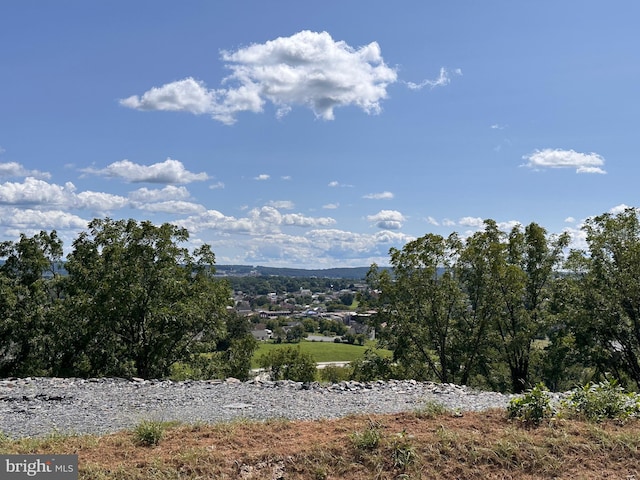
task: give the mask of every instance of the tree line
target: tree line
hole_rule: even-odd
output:
[[[374,263],[367,274],[368,289],[360,298],[362,307],[378,311],[372,320],[382,345],[392,350],[396,376],[471,385],[501,391],[521,392],[541,381],[553,390],[567,389],[586,382],[612,378],[630,387],[640,388],[640,222],[637,208],[629,208],[617,214],[609,213],[588,219],[583,227],[585,249],[568,250],[568,234],[552,235],[536,223],[502,232],[494,220],[485,220],[483,229],[463,240],[455,232],[447,237],[428,234],[390,252],[391,271],[381,270]]]
[[[156,226],[147,221],[106,219],[93,219],[74,241],[64,263],[65,275],[61,274],[63,265],[63,244],[56,232],[41,232],[31,237],[21,235],[18,241],[0,243],[0,258],[5,260],[0,267],[0,377],[17,376],[109,376],[155,378],[168,377],[175,362],[189,362],[209,375],[247,377],[255,344],[248,321],[227,313],[231,292],[227,282],[214,278],[215,255],[207,244],[191,251],[183,247],[189,236],[187,230],[170,224]],[[203,352],[211,354],[203,360]]]

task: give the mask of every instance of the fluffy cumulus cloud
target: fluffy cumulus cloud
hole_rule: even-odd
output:
[[[374,223],[378,228],[390,230],[396,230],[401,228],[403,223],[406,219],[402,213],[398,211],[394,210],[382,210],[375,215],[371,215],[367,217],[367,221]]]
[[[1,224],[12,228],[17,234],[32,230],[34,234],[43,229],[85,229],[89,223],[84,219],[78,216],[59,209],[46,210],[46,211],[28,208],[12,208],[0,207],[0,217],[2,220]]]
[[[553,168],[566,168],[575,169],[577,173],[589,173],[604,174],[607,172],[602,168],[605,162],[604,158],[595,153],[582,153],[572,150],[550,149],[538,150],[531,154],[522,158],[528,162],[524,166],[538,170]]]
[[[375,42],[355,49],[343,41],[335,41],[328,32],[301,31],[289,37],[281,37],[262,44],[255,44],[233,51],[223,51],[221,55],[231,73],[222,81],[223,89],[209,89],[203,82],[190,77],[158,87],[153,88],[139,96],[134,95],[120,101],[123,106],[141,110],[183,111],[195,114],[209,114],[215,119],[226,124],[234,123],[239,112],[262,112],[266,102],[271,102],[277,109],[277,114],[280,118],[296,106],[305,106],[311,109],[317,117],[327,120],[334,120],[334,108],[353,105],[369,113],[380,113],[381,107],[380,102],[387,97],[387,87],[398,80],[396,71],[385,64],[379,45]]]
[[[0,185],[0,204],[25,205],[41,204],[67,206],[75,190],[75,186],[69,182],[63,186],[48,183],[42,180],[31,177],[27,177],[23,182],[6,182]]]
[[[381,199],[392,199],[394,198],[394,194],[392,192],[384,191],[385,192],[367,194],[363,196],[363,198],[368,199],[380,200]]]
[[[83,172],[96,175],[104,176],[110,178],[118,178],[131,183],[139,183],[186,184],[196,181],[206,181],[209,177],[205,172],[197,173],[188,172],[180,161],[169,158],[163,162],[156,163],[151,165],[140,165],[125,159],[120,161],[115,162],[102,169],[84,169]]]
[[[47,179],[51,177],[50,173],[37,170],[26,170],[23,166],[16,162],[9,162],[5,163],[0,163],[0,178],[5,177],[5,178],[12,177],[28,177],[26,176],[42,179]]]
[[[45,210],[51,210],[57,208],[89,210],[95,213],[103,213],[125,207],[130,203],[127,198],[107,193],[87,191],[76,193],[76,188],[73,183],[68,182],[63,186],[49,183],[28,176],[23,182],[7,182],[0,185],[0,204],[29,206]]]
[[[156,202],[172,200],[184,200],[190,197],[188,190],[184,187],[177,187],[173,185],[168,185],[161,189],[149,189],[145,187],[141,188],[129,193],[129,197],[132,201],[148,203],[151,202]]]
[[[209,210],[177,222],[192,232],[200,232],[204,230],[211,230],[218,234],[244,233],[250,235],[278,234],[283,227],[297,227],[312,228],[330,226],[336,223],[332,217],[311,217],[296,213],[283,214],[277,208],[267,205],[261,207],[252,209],[247,212],[245,217],[239,218],[227,216],[216,210]]]

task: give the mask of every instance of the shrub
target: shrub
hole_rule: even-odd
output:
[[[540,425],[542,421],[553,416],[555,411],[551,404],[548,391],[543,384],[538,384],[520,397],[515,398],[510,401],[507,409],[509,418],[517,419],[526,424],[536,426]]]
[[[290,346],[270,351],[259,358],[259,366],[269,371],[271,380],[289,380],[303,382],[307,382],[314,381],[316,374],[316,362],[312,355],[301,351],[299,347],[293,347]]]
[[[324,368],[317,370],[321,381],[331,383],[337,383],[349,380],[351,376],[351,367],[341,367],[329,365]]]
[[[570,395],[562,404],[563,411],[570,417],[584,419],[590,421],[600,421],[604,419],[613,419],[624,420],[640,414],[640,397],[634,393],[625,393],[615,380],[610,380],[595,384],[589,383],[584,386],[573,391]]]

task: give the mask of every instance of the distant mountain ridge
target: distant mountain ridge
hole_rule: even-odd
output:
[[[216,275],[225,276],[246,276],[250,275],[263,276],[307,277],[332,278],[338,278],[358,280],[364,280],[370,267],[352,267],[321,269],[309,269],[287,268],[257,266],[237,265],[216,265]]]
[[[320,269],[305,269],[278,267],[272,267],[241,265],[215,265],[216,275],[221,276],[247,276],[251,275],[260,276],[306,277],[329,278],[336,278],[358,280],[364,280],[370,267],[351,267]],[[60,273],[64,275],[68,274],[67,273],[62,262]],[[0,267],[5,263],[5,259],[0,259]],[[389,267],[380,267],[380,270],[389,269]]]

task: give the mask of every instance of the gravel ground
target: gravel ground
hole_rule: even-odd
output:
[[[0,379],[0,431],[11,438],[45,436],[55,432],[67,434],[102,434],[130,428],[145,420],[215,423],[232,420],[238,417],[261,420],[272,418],[305,419],[333,418],[354,414],[377,413],[391,413],[416,410],[430,402],[437,402],[448,408],[466,411],[506,407],[512,396],[489,392],[483,392],[455,385],[412,381],[344,382],[330,385],[306,384],[288,381],[275,382],[256,380],[243,382],[233,379],[222,381],[189,381],[181,382],[110,378],[93,379],[31,378],[17,379]]]

